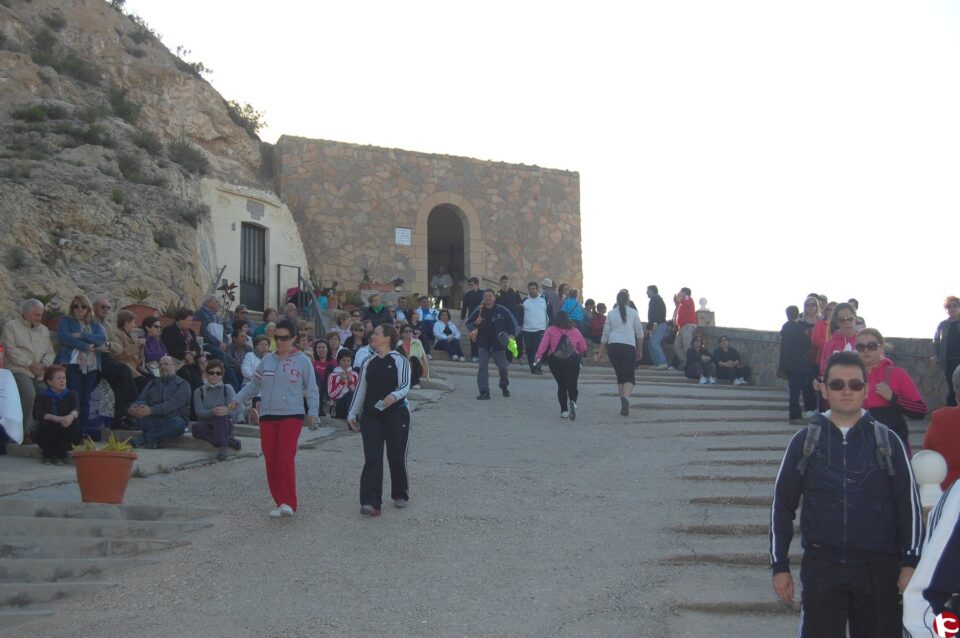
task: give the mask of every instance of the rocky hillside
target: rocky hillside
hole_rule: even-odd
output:
[[[261,144],[233,119],[223,98],[202,77],[198,65],[186,62],[167,50],[146,25],[102,0],[0,0],[0,208],[4,232],[0,236],[0,317],[13,317],[25,293],[51,292],[65,302],[77,291],[108,294],[124,304],[124,291],[136,287],[149,289],[154,306],[177,300],[190,306],[211,284],[199,267],[198,230],[210,211],[200,202],[200,180],[203,175],[239,184],[260,186]]]

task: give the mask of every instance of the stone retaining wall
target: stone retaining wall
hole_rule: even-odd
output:
[[[786,381],[775,378],[778,364],[780,336],[779,332],[754,330],[739,328],[709,327],[701,329],[708,342],[708,347],[712,350],[716,347],[720,336],[725,335],[730,338],[732,347],[736,348],[746,364],[752,368],[754,384],[786,388]],[[932,352],[930,339],[885,337],[887,344],[887,355],[897,366],[907,370],[919,389],[931,411],[942,406],[947,392],[945,377],[938,364],[929,359]]]

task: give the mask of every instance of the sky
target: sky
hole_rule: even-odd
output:
[[[618,289],[629,288],[645,316],[645,287],[655,283],[667,301],[682,285],[692,289],[695,300],[705,296],[719,326],[779,330],[787,305],[799,305],[812,290],[842,301],[856,296],[866,322],[888,336],[929,338],[944,315],[943,296],[959,293],[954,256],[960,189],[960,4],[951,0],[769,2],[761,1],[509,2],[327,2],[223,0],[127,0],[126,9],[146,19],[172,51],[180,44],[213,72],[205,76],[225,98],[249,103],[266,114],[261,138],[270,143],[285,134],[579,171],[585,296],[611,304]],[[520,280],[541,273],[510,273]]]

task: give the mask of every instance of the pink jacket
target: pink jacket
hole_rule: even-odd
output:
[[[553,352],[559,344],[562,335],[566,335],[569,341],[576,353],[581,355],[587,351],[587,345],[580,331],[576,328],[562,329],[556,326],[550,326],[545,332],[534,360],[541,361],[547,352]]]
[[[927,410],[925,402],[915,384],[906,371],[895,366],[889,358],[884,358],[869,372],[868,381],[868,393],[862,408],[868,409],[888,406],[892,404],[877,393],[876,386],[882,382],[886,382],[890,387],[894,395],[893,401],[911,418],[923,418]]]
[[[837,330],[825,343],[821,354],[820,363],[820,374],[824,376],[827,361],[834,352],[848,351],[855,352],[857,333],[846,337],[842,335]]]

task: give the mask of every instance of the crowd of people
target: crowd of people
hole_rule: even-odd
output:
[[[410,505],[406,458],[411,423],[407,394],[429,378],[434,354],[443,353],[454,363],[468,362],[460,341],[469,337],[469,360],[477,365],[478,400],[491,400],[489,363],[496,364],[501,395],[510,398],[510,362],[524,360],[531,375],[542,375],[544,361],[556,383],[560,418],[577,419],[580,371],[592,348],[597,361],[606,356],[615,373],[620,414],[628,417],[638,364],[680,373],[702,384],[749,384],[753,372],[725,335],[710,350],[700,330],[689,287],[676,292],[672,318],[656,286],[649,286],[646,325],[627,290],[620,290],[611,309],[549,278],[527,282],[525,295],[515,290],[506,274],[497,289],[481,289],[479,278],[469,278],[457,321],[451,314],[448,274],[433,278],[436,297],[402,298],[390,306],[374,293],[364,307],[337,313],[329,332],[314,336],[312,323],[301,321],[296,304],[264,311],[261,324],[251,322],[243,305],[225,314],[216,295],[206,295],[196,311],[183,310],[164,328],[157,316],[146,317],[138,327],[134,314],[122,309],[112,318],[113,304],[105,297],[74,296],[56,331],[56,346],[42,320],[44,304],[32,298],[23,303],[20,316],[4,325],[5,366],[13,373],[23,410],[25,431],[41,447],[43,463],[64,464],[71,446],[100,432],[90,408],[97,385],[104,381],[115,397],[109,427],[140,431],[133,445],[153,449],[191,429],[194,438],[210,442],[220,460],[242,445],[232,432],[236,422],[258,425],[275,518],[293,516],[297,509],[295,457],[303,425],[315,430],[322,415],[341,419],[362,436],[365,461],[360,479],[360,514],[378,517],[382,512],[384,454],[391,474],[391,498],[396,509]],[[908,604],[939,614],[960,587],[936,566],[960,561],[960,541],[948,535],[933,545],[937,551],[923,552],[924,526],[910,463],[912,452],[906,419],[923,419],[928,408],[911,375],[888,359],[885,337],[858,314],[857,300],[837,303],[811,293],[800,307],[789,306],[781,332],[778,375],[788,382],[788,422],[801,427],[790,441],[777,475],[769,529],[774,592],[786,602],[795,596],[788,555],[797,508],[801,508],[803,594],[800,636],[842,636],[897,635],[903,619],[897,597],[914,587]],[[948,297],[943,304],[948,316],[936,329],[931,360],[942,367],[948,386],[947,407],[935,412],[923,446],[943,454],[949,469],[941,515],[960,516],[960,497],[951,486],[960,473],[960,413],[954,392],[960,380],[960,298]],[[913,580],[915,568],[924,575],[924,590]]]

